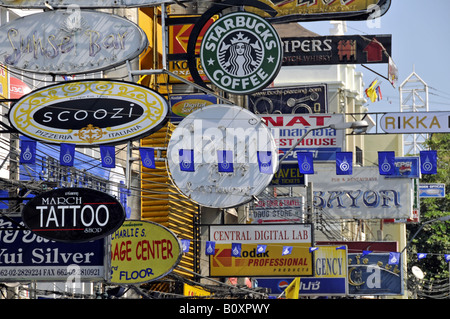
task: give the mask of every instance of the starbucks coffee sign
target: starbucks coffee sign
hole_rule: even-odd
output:
[[[275,29],[266,20],[255,14],[242,12],[237,12],[226,15],[214,22],[206,32],[202,41],[200,54],[202,66],[206,75],[212,83],[227,92],[235,94],[250,94],[263,89],[271,83],[280,69],[282,58],[282,46],[281,41]]]

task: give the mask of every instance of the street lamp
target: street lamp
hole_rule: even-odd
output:
[[[294,150],[309,133],[315,130],[320,130],[326,128],[331,128],[337,130],[344,130],[348,128],[354,129],[354,133],[359,134],[365,133],[369,126],[368,122],[364,120],[362,121],[358,121],[341,123],[337,124],[332,124],[325,126],[313,128],[308,129],[297,141],[283,156],[279,161],[279,164]]]

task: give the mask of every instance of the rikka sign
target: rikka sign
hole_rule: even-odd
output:
[[[203,38],[200,51],[201,63],[205,73],[210,81],[224,91],[235,94],[249,94],[260,90],[268,86],[278,73],[281,66],[282,50],[280,39],[276,31],[271,25],[258,15],[242,12],[236,12],[224,16],[213,23],[206,32]]]
[[[147,48],[148,42],[145,34],[139,26],[122,17],[101,12],[74,10],[57,10],[34,14],[15,20],[0,27],[0,62],[7,65],[27,72],[60,74],[65,75],[93,72],[110,68],[122,64],[127,60],[134,59]]]
[[[85,80],[83,81],[68,81],[38,89],[23,97],[11,107],[9,118],[11,125],[21,133],[31,138],[47,143],[72,143],[78,146],[92,146],[102,144],[113,144],[146,136],[159,129],[168,119],[168,103],[162,96],[146,87],[128,82],[100,80]]]
[[[29,201],[22,210],[22,218],[25,225],[33,232],[42,237],[52,240],[64,242],[83,242],[103,238],[110,234],[120,227],[125,219],[125,210],[118,200],[110,195],[93,189],[83,188],[61,188],[40,194]]]

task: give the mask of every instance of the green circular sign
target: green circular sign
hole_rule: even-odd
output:
[[[256,14],[244,12],[237,12],[226,15],[214,22],[207,30],[202,41],[200,55],[203,70],[212,83],[227,92],[235,94],[250,94],[265,88],[272,82],[281,67],[282,57],[282,43],[275,29],[264,19]]]

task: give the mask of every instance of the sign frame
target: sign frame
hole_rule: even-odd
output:
[[[209,276],[214,277],[271,277],[302,276],[306,277],[313,276],[314,272],[314,259],[312,253],[309,249],[314,241],[314,236],[312,224],[308,223],[295,223],[285,224],[247,225],[242,224],[230,225],[209,225],[209,240],[215,242],[215,254],[209,257]],[[290,266],[282,264],[294,259],[303,259],[308,262],[308,269],[304,270],[294,269],[302,267],[299,265]],[[232,243],[241,243],[243,252],[241,257],[231,257],[231,249]],[[258,244],[268,244],[267,253],[256,254],[256,249]],[[292,254],[282,256],[282,252],[284,245],[293,247]],[[280,268],[277,274],[273,274],[273,270],[267,270],[271,267],[276,267]],[[255,265],[253,267],[245,264],[247,259]],[[228,267],[220,266],[218,260],[228,265]],[[260,273],[254,272],[258,267],[262,269]],[[293,234],[297,231],[297,235],[303,233],[302,238]],[[288,274],[289,271],[297,271],[296,274]],[[272,262],[272,266],[266,265]],[[302,251],[300,254],[298,250]],[[267,238],[258,237],[262,236]]]
[[[158,93],[145,86],[129,82],[90,79],[86,80],[77,80],[58,83],[35,90],[19,99],[10,109],[8,116],[11,125],[20,133],[30,138],[46,143],[54,144],[65,143],[72,143],[79,147],[89,147],[104,144],[112,145],[122,143],[126,141],[138,139],[151,134],[159,129],[168,121],[169,109],[168,103],[165,98]],[[68,123],[68,127],[62,128],[49,126],[45,126],[45,121],[49,121],[47,116],[61,118],[64,112],[63,123]],[[123,104],[128,104],[127,108],[123,106],[116,109],[110,101],[119,101]],[[111,119],[106,116],[119,119],[119,124],[114,126],[110,125]],[[83,109],[85,105],[79,101],[90,101],[89,109]],[[64,104],[70,104],[80,108],[65,109]],[[135,109],[141,109],[137,116],[133,113]],[[98,103],[104,103],[103,108],[98,108]],[[77,121],[82,122],[86,126],[80,127]],[[41,112],[46,108],[48,112]],[[40,119],[36,119],[39,113]]]
[[[46,11],[25,16],[0,26],[0,49],[3,53],[1,62],[9,66],[26,72],[61,75],[69,75],[89,73],[105,70],[121,65],[137,57],[148,48],[148,40],[144,31],[135,23],[123,17],[104,12],[89,10],[81,10],[76,6],[71,9]]]
[[[22,210],[21,214],[24,224],[33,232],[44,238],[61,242],[78,243],[94,240],[106,237],[120,227],[126,218],[126,213],[121,203],[114,197],[106,193],[90,188],[71,187],[73,188],[59,188],[42,193],[29,200]],[[69,221],[65,218],[70,214]]]
[[[140,284],[157,280],[169,274],[178,265],[181,260],[183,255],[182,246],[179,239],[176,234],[166,227],[157,223],[145,220],[126,220],[122,226],[115,233],[111,234],[111,254],[109,259],[112,272],[107,281],[114,284]],[[123,268],[125,264],[130,264],[130,260],[128,254],[123,263],[115,264],[113,260],[113,254],[115,254],[115,248],[113,247],[116,236],[120,236],[123,238],[144,238],[150,228],[163,232],[172,237],[177,244],[178,254],[172,266],[165,269],[153,277],[145,280],[141,280],[139,279],[153,274],[153,268],[142,269],[139,271],[132,271],[130,275],[131,280],[122,282],[120,279],[122,274],[119,275],[119,280],[113,279],[113,272],[115,271],[126,272],[125,277],[128,278],[128,274],[129,268]],[[140,241],[136,246],[131,239],[124,242],[123,240],[120,244],[120,249],[119,253],[123,258],[122,254],[132,252],[133,248],[139,249],[139,243],[141,248],[141,256],[143,260],[146,260],[143,255],[148,252],[149,261],[152,253],[150,246],[150,240]],[[158,241],[156,249],[153,240],[153,253],[159,256],[160,251],[163,259],[165,259],[163,255],[165,250],[167,255],[172,252],[173,244],[162,243],[165,239]],[[131,226],[143,227],[141,228],[137,228],[125,229],[125,227],[133,227]],[[149,262],[140,262],[141,267],[144,263],[148,267]],[[137,273],[135,278],[133,278],[133,273]],[[135,256],[139,259],[142,259],[137,256],[137,249]],[[142,270],[144,270],[144,275],[142,275]],[[148,244],[147,248],[144,247]],[[157,249],[161,249],[156,252]]]

